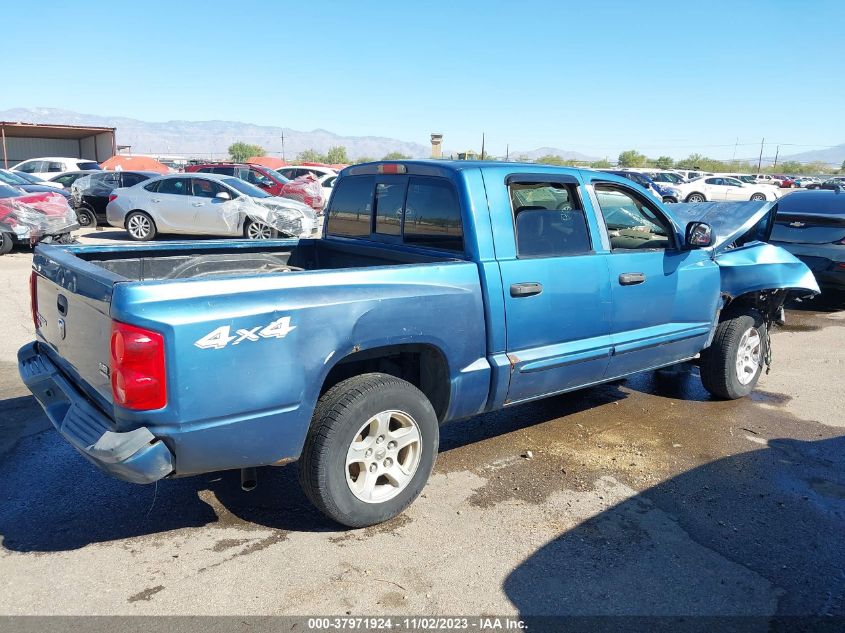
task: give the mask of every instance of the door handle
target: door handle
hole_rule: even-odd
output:
[[[631,273],[623,273],[619,275],[619,281],[620,285],[635,285],[640,284],[645,282],[646,278],[645,274],[640,272],[633,272]]]
[[[204,203],[200,202],[199,202],[192,203],[192,206],[195,207],[199,207],[204,205]]]
[[[156,198],[152,198],[151,201],[151,202],[156,203],[160,202],[160,199]]]
[[[535,282],[523,282],[510,285],[510,295],[515,298],[527,297],[537,295],[542,292],[542,284]]]

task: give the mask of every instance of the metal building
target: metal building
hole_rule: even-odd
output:
[[[100,162],[106,160],[116,154],[115,128],[23,123],[0,121],[0,142],[2,142],[2,166],[7,168],[27,159],[43,157],[57,157],[80,158]]]

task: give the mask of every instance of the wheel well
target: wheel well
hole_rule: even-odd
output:
[[[348,378],[366,373],[379,372],[391,375],[410,382],[423,392],[431,403],[440,421],[444,419],[450,400],[450,387],[448,363],[440,350],[434,346],[422,344],[406,344],[379,347],[352,353],[338,362],[330,371],[321,387],[320,396],[336,384]]]
[[[687,195],[686,200],[689,200],[693,195],[697,195],[702,196],[706,201],[706,196],[702,193],[700,192],[694,191]]]
[[[723,320],[731,317],[745,309],[751,308],[760,312],[767,321],[774,319],[788,296],[788,291],[784,289],[773,289],[771,290],[762,290],[750,292],[738,296],[728,300],[723,309],[719,320]]]

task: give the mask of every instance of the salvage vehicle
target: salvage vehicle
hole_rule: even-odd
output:
[[[98,170],[102,167],[95,161],[85,159],[62,157],[46,157],[26,160],[11,167],[12,170],[30,174],[42,178],[48,179],[70,171],[87,170]]]
[[[9,253],[16,244],[34,244],[42,240],[63,242],[69,240],[71,232],[79,227],[74,213],[64,196],[57,191],[29,193],[15,187],[0,184],[0,256]]]
[[[0,169],[0,183],[14,187],[28,193],[45,193],[43,192],[57,193],[70,200],[70,192],[65,190],[63,187],[58,188],[55,183],[46,184],[45,180],[43,184],[35,184],[25,177],[22,173],[4,169]]]
[[[60,433],[90,461],[118,478],[140,483],[219,470],[241,469],[244,487],[253,487],[256,467],[298,460],[299,479],[309,499],[330,518],[354,528],[382,522],[402,512],[420,493],[433,469],[441,424],[686,361],[699,356],[702,383],[716,398],[735,399],[751,393],[770,356],[768,329],[789,292],[810,296],[819,290],[810,270],[790,253],[766,243],[773,219],[771,202],[662,205],[633,181],[604,172],[518,163],[428,160],[367,163],[343,169],[333,190],[322,239],[239,242],[163,243],[133,246],[38,246],[34,256],[31,289],[37,340],[18,352],[20,374]]]
[[[317,217],[310,207],[294,200],[274,197],[238,178],[203,173],[160,176],[130,187],[116,189],[109,194],[106,210],[107,220],[112,227],[125,228],[131,239],[139,241],[150,241],[158,234],[177,234],[235,236],[251,239],[270,239],[282,235],[296,237],[310,237],[317,232]]]
[[[274,170],[260,165],[246,164],[196,164],[185,167],[185,173],[200,172],[231,176],[241,179],[262,190],[271,196],[289,198],[303,203],[309,206],[317,212],[321,212],[326,201],[323,197],[321,187],[309,179],[298,177],[290,179]]]
[[[70,188],[72,200],[72,204],[76,211],[80,226],[84,228],[93,228],[98,225],[107,224],[107,217],[106,210],[111,194],[115,189],[129,187],[161,175],[157,172],[143,171],[122,171],[99,171],[74,179]]]
[[[690,182],[675,186],[685,203],[686,202],[725,201],[745,201],[749,200],[756,201],[777,200],[781,194],[774,188],[766,185],[752,184],[745,183],[737,179],[725,176],[711,176],[699,178]]]
[[[845,191],[798,191],[783,198],[778,205],[776,219],[770,241],[792,253],[808,266],[823,289],[845,291]]]

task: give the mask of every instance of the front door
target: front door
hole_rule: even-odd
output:
[[[549,180],[549,174],[534,176],[523,174],[508,184],[513,223],[498,223],[497,250],[504,291],[508,358],[512,367],[507,402],[515,402],[571,389],[601,381],[608,365],[610,352],[610,290],[607,274],[607,254],[591,236],[590,224],[578,194],[577,181],[570,177],[556,175]],[[505,230],[514,232],[507,236],[501,235]]]
[[[638,192],[626,186],[603,182],[595,185],[598,202],[608,230],[611,252],[608,257],[611,291],[612,355],[606,378],[613,378],[664,365],[692,357],[702,349],[707,341],[715,318],[720,289],[719,267],[711,260],[707,251],[683,249],[675,228],[658,207]]]

